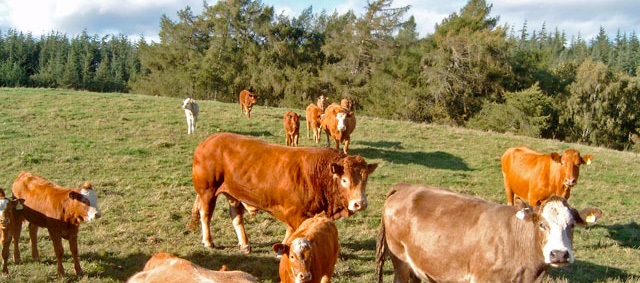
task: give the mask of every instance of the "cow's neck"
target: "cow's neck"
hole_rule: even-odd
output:
[[[549,266],[549,265],[544,262],[544,257],[542,254],[541,242],[536,237],[538,231],[534,222],[518,219],[515,215],[511,218],[512,224],[512,229],[513,251],[519,251],[523,254],[513,258],[521,261],[517,264],[521,267],[524,267],[523,273],[525,283],[526,282],[536,281],[537,278],[542,278]]]

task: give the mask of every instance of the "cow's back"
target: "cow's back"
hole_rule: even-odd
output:
[[[22,171],[13,183],[12,192],[15,197],[25,199],[25,205],[30,209],[38,212],[49,218],[58,219],[61,215],[63,200],[67,199],[70,190],[66,189],[48,181],[40,176],[24,171]],[[33,213],[24,213],[28,221],[33,222],[41,222],[45,219],[35,219]],[[43,222],[37,225],[44,225]]]
[[[510,191],[523,198],[529,201],[531,196],[535,194],[546,194],[551,190],[550,169],[552,160],[550,156],[546,154],[536,152],[524,146],[508,148],[503,155],[501,161],[502,171],[504,180],[505,190]],[[531,190],[544,190],[539,192]],[[535,202],[531,205],[537,205]],[[510,204],[513,204],[511,199]]]

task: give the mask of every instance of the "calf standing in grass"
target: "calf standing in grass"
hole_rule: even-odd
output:
[[[183,102],[182,109],[184,109],[186,117],[188,129],[188,134],[196,133],[195,132],[196,124],[199,112],[199,107],[195,100],[194,100],[190,98],[186,98]]]
[[[324,95],[320,95],[317,100],[317,106],[322,110],[320,111],[324,111],[325,107],[327,103],[327,99]]]
[[[306,115],[307,137],[309,140],[310,136],[310,130],[314,131],[313,132],[314,140],[317,145],[320,141],[321,133],[321,120],[323,113],[322,109],[315,104],[311,103],[306,109]]]
[[[337,104],[331,104],[325,111],[321,123],[321,127],[325,132],[327,136],[327,146],[330,147],[330,138],[334,139],[335,149],[339,149],[339,145],[344,142],[343,152],[348,155],[348,148],[350,144],[350,135],[356,127],[356,119],[353,111],[349,111]]]
[[[301,115],[298,114],[293,111],[289,111],[284,115],[283,124],[284,124],[285,136],[286,146],[292,146],[297,147],[299,140],[299,135],[300,119]]]
[[[78,257],[78,247],[77,238],[80,224],[101,217],[101,214],[97,207],[97,196],[90,183],[86,182],[82,188],[72,189],[66,189],[51,182],[38,175],[22,171],[13,183],[12,192],[15,197],[24,199],[24,206],[20,216],[29,222],[29,234],[31,242],[33,260],[39,261],[39,254],[37,244],[37,231],[39,227],[47,228],[52,241],[57,262],[58,272],[61,276],[65,274],[62,262],[64,251],[62,242],[63,238],[68,240],[76,274],[81,276],[82,272]],[[22,221],[16,221],[16,228],[19,235],[22,225]],[[15,240],[19,241],[17,236]]]
[[[256,95],[251,91],[253,90],[245,90],[247,89],[240,91],[239,97],[239,101],[241,108],[241,112],[242,114],[247,116],[248,120],[250,118],[251,112],[253,106],[256,102]]]
[[[272,247],[275,252],[282,255],[279,268],[279,272],[282,283],[326,283],[330,282],[332,277],[339,253],[338,231],[334,222],[323,213],[321,213],[304,221],[297,230],[286,239],[284,243],[276,243]]]
[[[22,209],[24,201],[23,199],[10,199],[6,198],[4,190],[0,188],[0,243],[2,243],[2,273],[8,273],[7,265],[9,254],[9,248],[11,243],[12,237],[16,237],[19,236],[19,231],[14,227],[19,220],[18,211]],[[20,264],[19,255],[17,252],[18,246],[18,242],[17,239],[14,243],[14,261]]]

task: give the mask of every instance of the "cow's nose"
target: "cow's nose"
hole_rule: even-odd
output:
[[[366,200],[358,200],[356,201],[352,201],[349,205],[349,210],[354,211],[354,212],[357,211],[363,210],[367,208],[367,204]]]
[[[576,184],[577,182],[575,178],[566,178],[564,183],[568,186],[572,186]]]
[[[299,272],[298,275],[298,281],[301,282],[305,282],[310,281],[312,276],[310,272]]]
[[[551,263],[567,263],[569,258],[569,253],[568,251],[554,250],[552,252],[551,250],[550,259]]]

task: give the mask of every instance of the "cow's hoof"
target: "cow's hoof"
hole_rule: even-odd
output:
[[[209,249],[214,247],[213,243],[203,243],[205,248]]]
[[[247,254],[251,253],[251,246],[249,245],[244,246],[240,245],[240,251],[245,254]]]

